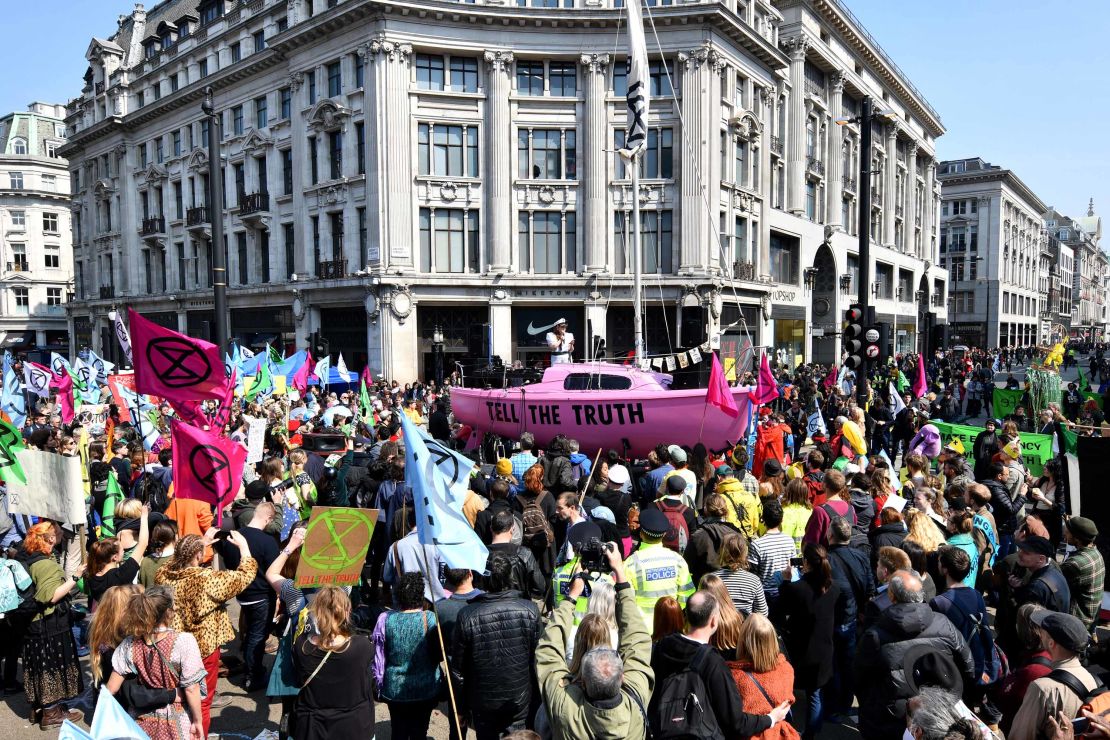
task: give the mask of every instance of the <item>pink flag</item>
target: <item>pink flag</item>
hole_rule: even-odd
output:
[[[912,389],[916,398],[920,398],[926,394],[928,388],[925,370],[925,359],[923,355],[918,355],[917,370],[917,376],[914,382]]]
[[[301,393],[305,393],[307,389],[308,379],[312,372],[313,368],[313,360],[311,352],[306,352],[306,358],[304,364],[292,375],[292,386]]]
[[[218,511],[235,497],[241,484],[243,468],[247,453],[244,447],[227,438],[208,433],[175,419],[171,422],[172,436],[174,494],[177,498],[202,500],[216,506]]]
[[[761,358],[760,369],[756,389],[751,402],[758,404],[764,404],[768,403],[776,398],[780,395],[776,381],[770,367],[768,358],[766,353],[761,353]]]
[[[368,363],[364,368],[362,372],[362,379],[366,385],[369,389],[373,384],[372,377]]]
[[[160,396],[175,404],[206,398],[221,400],[225,397],[230,380],[226,374],[219,348],[214,344],[166,329],[144,318],[133,310],[129,309],[130,326],[134,365],[135,387],[138,392]]]
[[[59,375],[53,375],[49,386],[57,391],[57,399],[60,409],[63,423],[68,424],[72,423],[75,413],[73,391],[73,381],[71,376],[66,371]]]
[[[838,371],[835,365],[830,370],[823,383],[825,390],[831,390],[836,386],[838,377]]]
[[[706,399],[707,403],[716,407],[733,418],[738,418],[739,410],[734,397],[726,379],[722,366],[714,351]]]
[[[234,392],[236,383],[234,372],[231,381],[227,388],[224,398],[220,399],[214,413],[206,408],[204,400],[192,400],[170,403],[179,419],[195,427],[209,429],[212,433],[221,434],[226,426],[235,403]]]

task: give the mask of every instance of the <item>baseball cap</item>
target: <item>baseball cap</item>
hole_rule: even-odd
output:
[[[1035,535],[1025,537],[1021,542],[1017,543],[1017,547],[1021,550],[1044,556],[1051,559],[1055,556],[1055,549],[1047,538]]]
[[[609,468],[609,483],[621,486],[629,482],[630,478],[629,471],[622,465],[614,465]]]
[[[1055,641],[1066,649],[1078,653],[1086,649],[1089,643],[1089,635],[1082,621],[1070,614],[1056,612],[1048,610],[1037,610],[1032,613],[1030,619],[1033,624],[1042,629]]]
[[[718,477],[725,477],[729,476],[734,475],[734,471],[731,466],[726,464],[719,466],[716,470]]]
[[[668,447],[668,453],[672,461],[677,462],[687,462],[687,454],[684,449],[676,445],[672,445]]]
[[[673,495],[681,494],[686,490],[687,482],[682,476],[676,474],[669,477],[666,482],[667,483],[666,488],[668,494]]]
[[[595,520],[602,520],[615,525],[615,516],[612,510],[605,506],[598,506],[590,511],[590,516]]]
[[[660,511],[654,508],[647,508],[642,511],[640,515],[640,528],[643,533],[651,537],[656,537],[660,538],[666,535],[671,529],[670,523],[666,516]]]
[[[1067,521],[1067,527],[1072,534],[1087,542],[1094,541],[1098,536],[1098,529],[1094,521],[1085,517],[1076,516],[1071,518]]]

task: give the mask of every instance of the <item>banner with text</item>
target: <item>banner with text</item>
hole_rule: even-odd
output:
[[[1022,399],[1024,395],[1024,391],[1020,390],[1012,390],[995,387],[993,391],[993,412],[996,418],[1004,419],[1008,416],[1014,413],[1017,406],[1022,405]]]
[[[1052,458],[1052,435],[1028,434],[1023,433],[1020,438],[1022,449],[1022,461],[1032,476],[1040,476],[1045,462]],[[954,437],[959,438],[963,444],[965,449],[969,451],[973,449],[975,438],[985,430],[981,427],[975,427],[930,421],[937,428],[941,435],[944,444]]]

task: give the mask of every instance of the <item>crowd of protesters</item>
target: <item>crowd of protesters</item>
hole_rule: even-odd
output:
[[[1066,738],[1075,718],[1089,719],[1088,737],[1110,736],[1110,722],[1088,710],[1102,670],[1096,642],[1105,575],[1096,522],[1069,512],[1065,471],[1056,457],[1035,477],[1021,464],[1020,437],[1032,428],[1013,419],[990,420],[971,450],[942,445],[933,420],[951,421],[987,411],[996,369],[1034,358],[1031,348],[994,355],[975,350],[928,359],[928,394],[907,393],[897,415],[884,391],[857,405],[854,374],[803,365],[779,377],[783,397],[757,413],[753,440],[721,451],[661,441],[645,460],[629,460],[614,448],[595,461],[566,436],[541,446],[526,432],[489,465],[474,467],[463,512],[490,553],[483,572],[448,568],[434,545],[420,542],[399,424],[402,413],[437,439],[464,448],[471,433],[450,417],[449,388],[380,382],[372,391],[373,420],[364,416],[356,393],[313,388],[302,398],[247,403],[228,423],[234,439],[247,444],[247,417],[269,419],[263,461],[246,469],[240,495],[223,511],[174,496],[169,434],[149,453],[129,425],[112,418],[102,440],[54,422],[47,407],[33,410],[24,436],[32,447],[88,458],[89,512],[85,550],[73,529],[16,516],[0,519],[8,557],[0,560],[4,691],[26,693],[32,716],[45,730],[79,718],[90,695],[80,661],[88,653],[94,687],[106,686],[152,738],[206,738],[226,697],[218,694],[218,676],[229,675],[252,696],[282,704],[280,735],[300,739],[374,737],[376,702],[387,705],[392,738],[425,738],[434,712],[445,713],[453,738],[472,731],[477,738],[817,737],[827,723],[853,727],[865,738]],[[366,507],[381,511],[359,586],[298,588],[293,581],[313,505]],[[874,370],[869,386],[903,390],[919,359],[910,356]],[[1064,409],[1050,408],[1046,425],[1065,423]],[[322,438],[340,442],[324,455],[314,451]],[[818,409],[828,426],[813,430],[811,416]]]

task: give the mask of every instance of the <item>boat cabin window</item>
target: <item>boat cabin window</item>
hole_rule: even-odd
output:
[[[631,388],[632,383],[631,378],[625,376],[593,373],[571,373],[566,376],[564,383],[564,390],[625,390]]]

